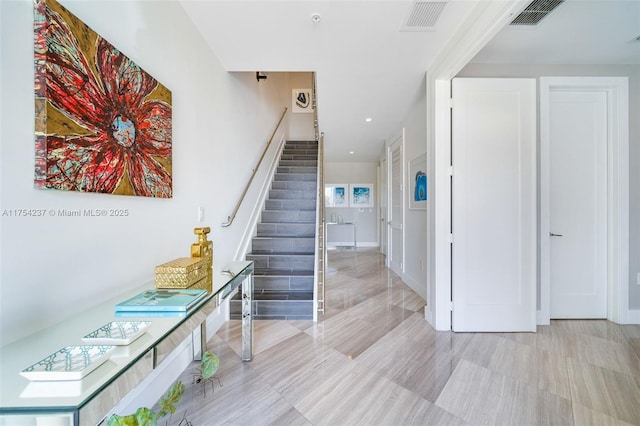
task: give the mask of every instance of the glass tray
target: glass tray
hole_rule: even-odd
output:
[[[33,381],[79,380],[81,379],[107,360],[111,352],[116,346],[106,346],[80,345],[78,346],[67,346],[48,356],[21,371],[20,374],[26,378]]]
[[[147,327],[152,323],[149,321],[113,321],[84,336],[82,339],[85,343],[96,345],[128,345],[143,334]]]

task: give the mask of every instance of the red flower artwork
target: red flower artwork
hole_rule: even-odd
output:
[[[108,193],[168,198],[172,197],[171,157],[172,153],[171,92],[54,0],[35,0],[35,86],[36,108],[36,157],[35,182],[37,187],[75,191]]]

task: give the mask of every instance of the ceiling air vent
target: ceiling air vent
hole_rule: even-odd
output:
[[[512,21],[510,25],[530,25],[528,26],[536,25],[565,0],[534,0]]]
[[[433,30],[438,19],[447,3],[446,1],[415,1],[412,8],[409,13],[405,24],[401,30],[404,31],[420,31]]]

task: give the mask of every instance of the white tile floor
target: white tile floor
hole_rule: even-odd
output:
[[[552,321],[552,326],[538,327],[537,333],[487,334],[436,332],[423,319],[424,301],[383,265],[383,258],[373,249],[330,251],[327,278],[327,314],[320,322],[257,321],[255,325],[254,360],[244,364],[239,360],[240,322],[229,321],[209,343],[209,349],[222,358],[218,375],[223,385],[211,393],[210,383],[205,397],[199,384],[191,385],[191,371],[186,371],[182,378],[188,389],[172,421],[176,425],[186,410],[188,420],[194,425],[236,424],[241,425],[403,425],[407,424],[538,425],[640,425],[640,326],[623,326],[604,321]]]

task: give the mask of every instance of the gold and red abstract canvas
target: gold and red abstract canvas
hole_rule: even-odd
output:
[[[171,92],[55,0],[35,0],[34,7],[35,116],[35,184],[37,188],[168,198],[172,197],[172,123]]]

